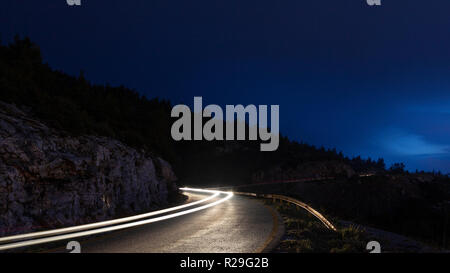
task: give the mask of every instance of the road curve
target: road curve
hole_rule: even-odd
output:
[[[115,252],[150,253],[244,253],[261,252],[274,237],[274,232],[277,228],[274,221],[273,211],[269,208],[264,206],[262,202],[235,195],[232,199],[211,208],[175,218],[113,233],[97,238],[80,242],[83,253],[111,253]],[[191,202],[204,197],[205,195],[188,193]]]
[[[186,253],[195,252],[199,253],[203,252],[210,253],[229,252],[238,253],[261,252],[270,248],[282,232],[282,223],[274,210],[265,206],[259,201],[235,196],[231,193],[206,190],[184,188],[185,194],[189,195],[189,200],[183,205],[167,209],[120,219],[67,228],[0,238],[0,250],[30,251],[34,252],[37,248],[42,252],[69,252],[64,248],[69,241],[76,240],[81,243],[82,252],[124,252],[153,252],[160,253],[169,252]]]

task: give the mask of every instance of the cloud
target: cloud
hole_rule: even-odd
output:
[[[404,155],[408,156],[421,155],[440,155],[449,154],[450,150],[450,146],[441,144],[433,143],[426,140],[424,136],[419,135],[405,132],[399,129],[392,129],[381,135],[381,142],[384,149],[389,153],[396,155]]]

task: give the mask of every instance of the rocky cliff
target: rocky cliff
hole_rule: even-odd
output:
[[[169,194],[176,191],[175,176],[170,165],[162,159],[131,148],[116,140],[93,136],[81,136],[75,137],[48,127],[43,123],[33,118],[30,113],[11,105],[0,102],[0,236],[104,220],[127,214],[151,210],[167,204]]]

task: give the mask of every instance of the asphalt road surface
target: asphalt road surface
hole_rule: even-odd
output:
[[[91,238],[80,239],[81,253],[244,253],[263,252],[269,250],[280,236],[281,228],[279,217],[273,209],[264,205],[261,201],[235,195],[230,200],[215,206],[189,214],[166,220],[141,226],[113,232]],[[193,202],[204,198],[208,195],[193,193],[186,193],[189,197],[188,202]],[[64,249],[55,249],[48,252],[68,252]],[[208,201],[213,202],[218,199]]]

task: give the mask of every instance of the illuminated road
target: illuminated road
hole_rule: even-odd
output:
[[[219,205],[198,212],[136,228],[106,235],[89,241],[81,242],[82,252],[126,252],[189,253],[193,252],[204,253],[221,253],[238,252],[242,253],[259,252],[265,248],[268,241],[272,241],[272,232],[275,224],[271,210],[258,201],[235,195],[233,198]],[[189,194],[191,201],[204,197],[198,194]]]
[[[94,229],[90,227],[74,227],[78,230],[51,231],[53,234],[45,234],[29,235],[24,242],[43,242],[47,244],[38,244],[40,251],[49,252],[69,252],[63,247],[55,248],[55,241],[50,246],[46,240],[57,240],[56,245],[63,246],[70,241],[77,240],[81,245],[81,252],[86,253],[98,252],[105,253],[117,252],[126,253],[132,252],[155,253],[166,253],[170,252],[183,253],[199,252],[208,253],[216,253],[239,252],[243,253],[260,252],[270,249],[281,235],[282,230],[281,221],[273,210],[259,201],[239,196],[231,196],[224,194],[199,193],[185,192],[190,197],[184,208],[147,217],[125,221],[106,226],[101,223],[97,223]],[[10,241],[18,238],[0,238],[0,243],[7,244],[20,244],[21,242]],[[29,246],[19,246],[15,251],[27,251]]]

